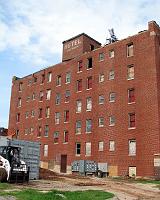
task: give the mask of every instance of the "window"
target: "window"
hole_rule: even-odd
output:
[[[55,124],[59,124],[60,122],[60,112],[56,112],[55,115]]]
[[[114,80],[115,76],[114,70],[110,70],[109,73],[109,80]]]
[[[104,59],[104,53],[99,53],[99,61],[103,61]]]
[[[110,142],[109,140],[109,151],[115,151],[115,141],[111,140]]]
[[[82,111],[82,101],[81,100],[77,100],[76,103],[76,112],[79,113]]]
[[[61,96],[58,92],[56,95],[56,100],[55,104],[58,105],[60,104],[61,100]]]
[[[65,103],[68,103],[70,99],[70,90],[66,90],[65,95]]]
[[[21,107],[22,103],[22,99],[20,98],[18,98],[18,102],[17,107]]]
[[[46,118],[49,118],[50,114],[50,107],[47,107],[46,110]]]
[[[129,128],[135,128],[135,113],[129,113]]]
[[[78,80],[77,81],[77,92],[82,91],[82,79]]]
[[[33,77],[33,82],[36,83],[37,81],[37,77]]]
[[[16,138],[18,138],[20,132],[19,129],[16,129],[15,132]]]
[[[90,133],[92,128],[92,123],[91,119],[87,119],[86,122],[86,133]]]
[[[115,100],[116,96],[114,92],[111,92],[109,95],[109,102],[115,102]]]
[[[32,100],[35,100],[36,96],[34,92],[32,95]]]
[[[110,116],[109,119],[109,124],[110,126],[114,126],[115,124],[115,117],[114,116]]]
[[[49,131],[49,126],[47,125],[45,125],[44,132],[44,136],[47,137],[48,137]]]
[[[129,57],[133,56],[133,43],[129,44],[127,46],[127,57]]]
[[[48,155],[48,145],[46,144],[44,144],[44,157],[47,157]]]
[[[100,83],[104,82],[104,74],[99,74],[99,81]]]
[[[87,61],[87,69],[91,69],[92,67],[92,58],[88,58]]]
[[[87,111],[91,111],[92,109],[92,98],[91,97],[87,97],[86,102],[86,109]]]
[[[25,135],[28,135],[30,130],[27,128],[26,127],[24,131]]]
[[[43,101],[43,91],[40,91],[39,96],[39,101]]]
[[[37,137],[41,137],[42,133],[42,127],[40,126],[39,125],[38,130]]]
[[[94,45],[90,44],[90,50],[93,51],[94,49]]]
[[[19,92],[23,91],[22,90],[23,83],[21,81],[19,84]]]
[[[114,50],[110,50],[109,53],[109,57],[112,58],[114,57]]]
[[[71,81],[71,74],[72,73],[68,72],[66,74],[66,83],[70,83]]]
[[[99,119],[99,127],[104,127],[104,119],[105,118],[101,117]]]
[[[91,156],[91,142],[86,142],[85,149],[85,155],[87,156]]]
[[[38,118],[41,119],[42,117],[42,107],[41,109],[40,107],[39,112]]]
[[[130,141],[129,139],[129,156],[135,156],[136,154],[136,140],[135,139],[131,139]]]
[[[47,81],[50,82],[51,82],[52,78],[52,73],[50,71],[47,75]]]
[[[82,66],[82,61],[79,61],[78,64],[78,72],[82,72],[83,64]]]
[[[58,75],[56,79],[56,86],[60,86],[61,84],[61,75]]]
[[[104,142],[103,141],[99,141],[98,145],[98,149],[99,151],[103,151],[104,149]]]
[[[25,115],[26,120],[29,116],[29,114],[28,110],[25,114]]]
[[[27,96],[26,98],[26,102],[29,102],[30,98],[30,96]]]
[[[69,110],[65,110],[64,113],[64,122],[69,122]]]
[[[16,116],[16,122],[20,122],[20,113],[17,113]]]
[[[64,141],[63,139],[64,143],[68,143],[68,137],[69,133],[68,130],[65,130],[64,133]]]
[[[76,155],[80,155],[81,153],[81,143],[76,143]]]
[[[91,76],[87,78],[87,89],[91,89],[92,87],[92,76]]]
[[[104,95],[99,95],[99,104],[104,104]]]
[[[81,132],[81,121],[79,120],[77,121],[76,122],[76,134],[80,134]]]
[[[35,111],[33,110],[31,110],[31,117],[34,117],[35,115]]]
[[[45,80],[45,74],[42,74],[41,80],[41,84],[43,84]]]
[[[31,78],[29,81],[28,79],[28,86],[31,86],[32,82]]]
[[[30,129],[30,133],[33,134],[34,132],[34,128],[32,126]]]
[[[60,132],[56,131],[54,133],[54,143],[58,143],[59,137],[59,133]]]
[[[50,100],[51,96],[51,90],[49,88],[46,92],[46,99],[49,100]]]
[[[132,103],[135,102],[135,89],[133,88],[129,89],[128,90],[128,103]]]
[[[134,66],[133,65],[129,65],[127,68],[127,79],[130,80],[134,79]]]

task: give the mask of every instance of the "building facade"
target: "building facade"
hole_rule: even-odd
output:
[[[109,176],[127,176],[125,175],[153,177],[160,164],[159,153],[160,155],[160,29],[156,22],[152,21],[148,23],[148,30],[142,31],[135,35],[119,41],[109,44],[103,46],[98,42],[84,33],[63,42],[63,53],[62,62],[22,78],[13,77],[12,91],[10,107],[9,128],[9,134],[14,134],[19,139],[41,141],[41,163],[42,167],[51,168],[59,172],[71,172],[71,163],[75,160],[93,160],[97,162],[108,164]]]

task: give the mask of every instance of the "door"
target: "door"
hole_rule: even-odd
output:
[[[61,165],[60,172],[62,173],[66,173],[67,171],[67,155],[61,155]]]

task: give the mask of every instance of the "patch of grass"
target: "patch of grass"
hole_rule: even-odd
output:
[[[110,198],[111,198],[115,195],[114,194],[102,191],[93,190],[81,191],[67,192],[69,191],[56,191],[56,190],[45,193],[31,189],[27,189],[29,190],[25,190],[13,192],[0,192],[0,195],[10,195],[15,197],[19,200],[40,200],[60,200],[64,199],[69,200],[104,200]]]
[[[142,183],[145,184],[149,184],[147,183],[152,184],[156,184],[160,185],[160,181],[158,180],[136,180],[136,182]]]
[[[7,183],[1,183],[0,181],[0,190],[5,190],[13,188],[12,187],[12,185]]]

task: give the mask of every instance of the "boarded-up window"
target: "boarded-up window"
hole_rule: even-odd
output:
[[[59,124],[60,122],[60,112],[56,112],[55,115],[55,124]]]
[[[47,157],[48,155],[48,145],[46,144],[44,144],[44,157]]]
[[[47,81],[50,82],[51,82],[52,77],[52,73],[50,71],[47,75]]]
[[[135,156],[136,154],[136,140],[134,139],[130,140],[129,141],[129,155],[131,156]]]
[[[87,111],[91,111],[92,109],[92,98],[91,97],[87,97],[86,102],[87,107],[86,108]]]
[[[50,114],[50,107],[47,107],[46,110],[46,118],[49,118]]]
[[[110,142],[109,140],[109,151],[115,151],[115,141],[111,140]]]
[[[98,145],[98,149],[99,151],[103,151],[104,149],[104,142],[103,141],[99,141]]]
[[[85,152],[86,156],[90,156],[91,154],[91,142],[86,142],[86,149],[85,147],[86,153]]]
[[[46,99],[49,100],[50,100],[51,94],[51,90],[49,88],[46,92]]]
[[[129,80],[134,79],[134,66],[133,65],[129,65],[127,68],[127,79]]]
[[[76,112],[79,113],[81,112],[82,108],[82,101],[80,99],[76,101]]]

